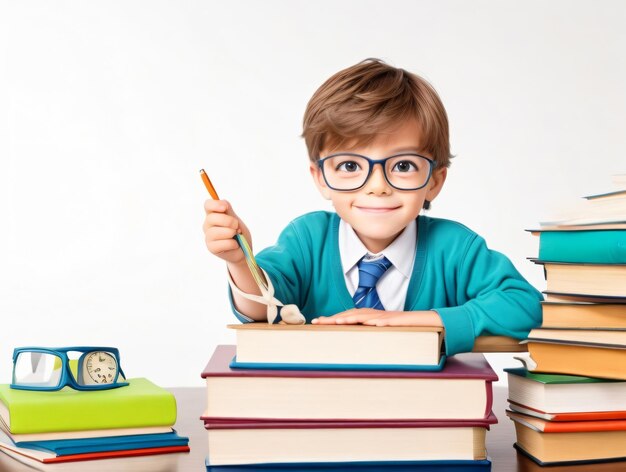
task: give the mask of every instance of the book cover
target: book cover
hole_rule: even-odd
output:
[[[597,231],[543,231],[539,233],[539,259],[547,261],[579,263],[618,264],[626,264],[626,230],[599,230]]]
[[[233,345],[219,345],[201,375],[207,382],[208,409],[204,416],[219,419],[289,420],[296,421],[309,420],[416,419],[484,418],[490,413],[492,402],[492,382],[497,380],[497,376],[482,353],[469,353],[450,357],[441,371],[435,372],[379,371],[275,370],[233,369],[229,363],[236,350]],[[458,391],[463,391],[464,395],[460,397]],[[387,401],[392,396],[395,402]]]
[[[172,426],[176,419],[176,402],[173,394],[144,378],[128,379],[129,386],[112,389],[96,391],[78,391],[67,387],[59,391],[50,392],[18,390],[12,389],[6,384],[0,385],[0,401],[7,407],[0,410],[0,415],[11,433],[19,434],[26,433],[36,433],[159,426]]]
[[[421,378],[425,379],[456,378],[482,379],[486,381],[497,381],[498,377],[482,353],[471,353],[461,354],[449,357],[442,371],[433,372],[359,371],[339,371],[335,372],[322,370],[284,370],[274,371],[250,369],[231,369],[230,364],[236,353],[236,345],[218,345],[209,361],[201,374],[202,378],[227,376],[232,377],[299,377],[322,378],[334,377],[367,378]]]
[[[209,418],[204,418],[205,429],[209,430],[224,429],[234,430],[241,429],[351,429],[371,428],[369,429],[383,428],[444,428],[477,427],[489,429],[490,425],[497,423],[497,419],[492,411],[488,416],[482,419],[460,420],[411,420],[389,421],[384,420],[364,421],[338,421],[334,420],[324,421],[256,421],[235,419],[231,420],[220,420]]]
[[[58,456],[92,453],[111,451],[117,451],[178,446],[187,446],[189,439],[178,435],[175,431],[169,433],[159,434],[136,435],[62,440],[34,441],[28,441],[16,442],[15,445],[22,448],[32,449],[52,453]]]
[[[572,421],[567,421],[555,422],[516,412],[510,410],[506,410],[506,415],[513,420],[521,423],[532,429],[548,434],[555,433],[571,433],[594,432],[622,431],[626,431],[626,420],[622,419],[606,420]]]
[[[545,301],[563,303],[594,303],[617,304],[626,304],[626,296],[589,295],[578,293],[566,293],[546,290],[541,293],[546,294]]]
[[[260,464],[233,466],[212,466],[207,458],[205,463],[207,472],[266,472],[270,471],[319,472],[343,472],[347,470],[351,472],[387,472],[391,471],[406,472],[451,472],[474,471],[491,471],[491,463],[490,459],[480,460],[453,460],[431,461],[387,461],[365,462],[295,463]]]
[[[172,427],[168,426],[161,426],[137,428],[106,429],[98,430],[69,431],[65,432],[32,433],[20,434],[14,434],[9,431],[8,426],[2,422],[2,415],[0,412],[0,430],[7,434],[16,443],[22,441],[39,441],[60,440],[118,436],[124,436],[146,434],[154,434],[169,433],[173,431]],[[4,408],[4,404],[0,402],[0,409]]]
[[[149,454],[125,456],[108,458],[99,458],[93,460],[66,461],[54,463],[45,463],[39,460],[5,448],[0,448],[0,470],[7,471],[31,472],[35,471],[52,472],[101,472],[105,471],[126,472],[172,472],[179,469],[179,454],[190,452],[185,450],[179,451],[164,452],[157,454]]]
[[[609,380],[591,377],[569,375],[548,373],[531,372],[524,368],[521,367],[517,368],[505,368],[504,371],[512,375],[525,378],[544,384],[578,384],[601,383],[614,383],[618,381]]]
[[[549,421],[562,422],[588,421],[619,420],[626,420],[626,411],[603,411],[554,413],[544,411],[534,408],[509,400],[509,407],[514,412],[531,416]]]
[[[537,365],[535,371],[540,372],[556,372],[566,374],[586,376],[594,376],[609,379],[626,380],[626,349],[611,349],[594,346],[589,346],[570,344],[554,344],[543,342],[528,342],[529,352]]]
[[[446,363],[446,355],[441,355],[439,362],[431,365],[417,364],[413,365],[395,364],[349,364],[337,363],[333,364],[327,363],[276,363],[254,362],[242,362],[238,361],[236,356],[230,361],[230,368],[236,369],[284,370],[325,370],[348,371],[360,370],[369,371],[440,371]]]

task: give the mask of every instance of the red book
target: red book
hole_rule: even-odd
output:
[[[202,418],[214,423],[220,420],[284,421],[356,421],[381,420],[400,421],[423,420],[486,420],[490,415],[492,404],[492,382],[499,379],[482,354],[472,353],[450,356],[441,371],[369,371],[285,370],[231,369],[230,363],[235,355],[235,346],[219,345],[202,374],[207,383],[207,410]]]
[[[26,458],[35,460],[44,463],[58,463],[82,461],[87,461],[99,459],[116,458],[166,454],[184,452],[190,452],[189,446],[174,446],[116,451],[105,451],[93,453],[77,454],[61,456],[57,456],[51,453],[9,445],[2,443],[0,449],[4,450]]]
[[[563,421],[551,421],[507,410],[506,414],[514,421],[521,423],[537,431],[545,433],[569,433],[592,432],[598,432],[619,431],[626,432],[626,420],[621,419],[601,420]]]

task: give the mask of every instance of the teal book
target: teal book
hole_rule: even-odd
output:
[[[578,263],[615,264],[626,264],[626,230],[586,230],[584,231],[542,231],[538,234],[540,239],[539,248],[539,259],[544,261]]]
[[[93,391],[79,391],[66,387],[58,391],[32,391],[12,389],[6,384],[0,385],[0,420],[4,423],[5,429],[14,434],[78,431],[103,429],[134,428],[157,426],[172,426],[176,420],[176,402],[173,394],[144,378],[128,379],[129,386],[112,389]]]

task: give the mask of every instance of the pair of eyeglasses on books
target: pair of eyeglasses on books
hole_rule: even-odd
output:
[[[23,347],[15,349],[13,355],[13,376],[10,388],[24,390],[55,391],[67,386],[76,390],[99,390],[116,388],[129,385],[120,366],[119,353],[118,349],[109,347],[80,347],[47,348],[41,347]]]

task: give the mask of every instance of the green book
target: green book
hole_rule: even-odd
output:
[[[79,391],[66,387],[62,390],[50,392],[11,389],[7,384],[0,385],[0,419],[4,428],[15,434],[75,431],[160,426],[172,426],[176,420],[176,402],[173,394],[144,378],[128,379],[128,386],[113,389],[94,391]]]
[[[545,261],[560,262],[583,263],[612,264],[626,264],[626,230],[587,230],[583,231],[544,231],[540,232],[539,259]]]
[[[505,368],[504,371],[510,374],[529,379],[544,384],[572,384],[595,383],[604,383],[617,382],[619,381],[604,379],[560,374],[540,373],[531,372],[523,368]]]

